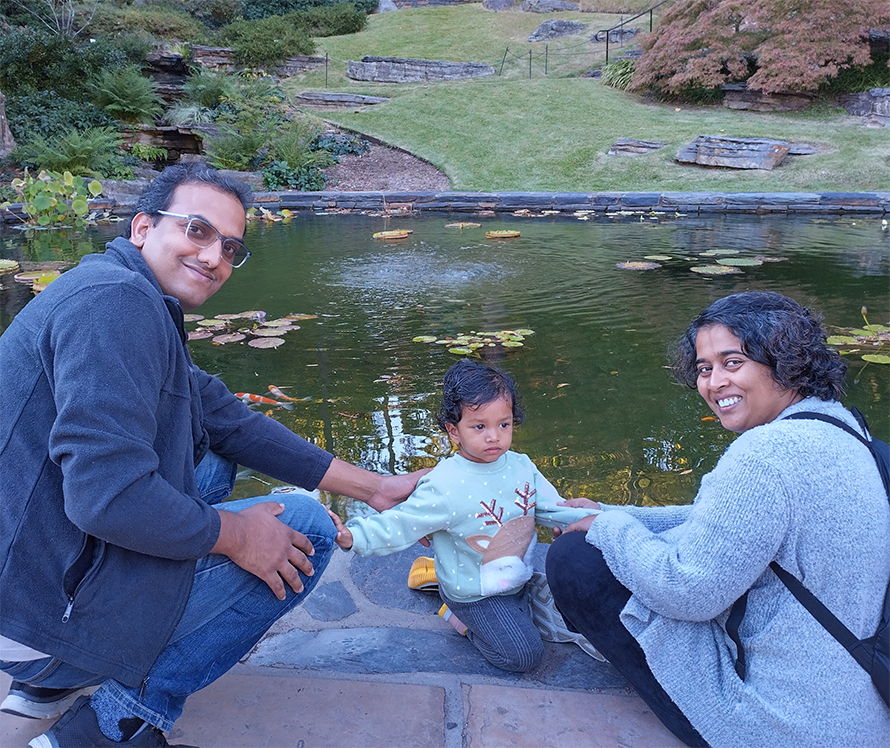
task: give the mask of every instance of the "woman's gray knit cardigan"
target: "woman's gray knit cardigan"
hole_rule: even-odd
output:
[[[815,420],[779,420],[792,412],[813,411],[829,414],[859,429],[851,414],[838,403],[809,398],[787,408],[775,421],[740,434],[702,482],[694,505],[663,508],[611,508],[597,517],[586,536],[588,542],[601,549],[611,571],[633,593],[620,618],[642,647],[653,674],[708,743],[716,748],[854,747],[890,745],[890,713],[866,673],[785,588],[767,565],[774,560],[800,580],[860,638],[874,634],[890,575],[890,506],[870,451],[836,426]],[[740,630],[749,670],[744,683],[734,671],[735,647],[723,628],[733,602],[750,588],[747,611]]]

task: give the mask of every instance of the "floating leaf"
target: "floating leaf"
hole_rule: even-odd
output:
[[[213,319],[203,319],[196,321],[199,326],[214,328],[212,327],[225,327],[228,321],[219,319],[211,318]]]
[[[866,354],[861,357],[865,361],[878,364],[890,364],[890,356],[882,354]]]
[[[285,339],[281,338],[265,337],[267,338],[261,338],[249,340],[247,345],[256,348],[276,348],[285,343]]]
[[[57,271],[33,271],[29,272],[25,272],[19,273],[14,276],[14,280],[26,284],[32,284],[43,276],[52,272],[56,275],[61,274]]]
[[[787,261],[789,259],[786,257],[775,257],[769,256],[755,255],[753,259],[759,260],[765,263],[774,263]]]
[[[834,336],[830,336],[826,339],[827,345],[855,345],[859,343],[858,338],[851,336],[838,335]]]
[[[625,262],[620,262],[616,264],[616,267],[620,269],[641,270],[656,269],[662,267],[661,265],[655,262],[629,261]]]
[[[475,353],[472,349],[465,347],[456,347],[448,349],[449,353],[461,355],[471,355]]]
[[[720,265],[709,265],[705,266],[699,266],[690,268],[691,271],[697,273],[707,275],[716,275],[737,274],[742,272],[739,268],[735,267]]]
[[[655,254],[656,255],[650,255],[644,256],[644,259],[654,261],[668,261],[674,258],[672,256]]]
[[[530,329],[524,329],[519,329],[515,331],[517,334],[525,336],[532,335],[534,334],[534,331]]]
[[[234,342],[238,342],[245,339],[246,336],[240,333],[229,333],[227,334],[220,335],[213,337],[212,341],[214,344],[221,345]]]
[[[506,340],[501,344],[505,347],[522,347],[524,344],[515,340]]]
[[[317,315],[309,314],[288,314],[283,318],[292,321],[300,321],[313,319],[317,319],[319,317]]]
[[[413,342],[433,343],[437,340],[435,336],[417,336],[412,339]]]
[[[461,229],[466,228],[476,228],[481,227],[481,223],[467,222],[459,222],[455,223],[446,224],[445,228],[457,228]]]
[[[183,314],[183,318],[185,322],[197,322],[204,319],[204,316],[199,314]]]
[[[283,333],[288,331],[281,328],[258,328],[249,332],[253,335],[261,337],[276,337]]]
[[[709,257],[713,256],[726,255],[735,255],[739,254],[739,250],[721,249],[712,249],[701,253],[701,256]]]
[[[486,238],[491,239],[497,239],[516,238],[520,237],[520,231],[512,230],[494,230],[492,231],[486,231]]]
[[[762,261],[752,258],[745,258],[737,257],[735,258],[728,258],[718,259],[716,262],[721,265],[735,267],[750,267],[762,265]]]
[[[378,239],[402,239],[407,238],[410,233],[413,233],[413,230],[407,229],[401,230],[393,230],[377,232],[373,234],[373,238]]]
[[[209,338],[213,336],[213,332],[209,330],[201,329],[200,330],[190,331],[188,334],[188,341]]]
[[[0,259],[0,273],[10,272],[19,270],[19,265],[17,261],[6,259]]]
[[[280,327],[291,326],[291,320],[287,319],[280,318],[278,319],[272,320],[264,322],[263,325],[267,327]]]

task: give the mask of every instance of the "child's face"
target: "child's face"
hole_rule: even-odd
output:
[[[466,459],[479,463],[492,463],[511,448],[513,428],[513,409],[511,399],[500,398],[475,408],[466,407],[462,409],[460,421],[456,424],[446,424],[446,431],[454,443],[458,445],[460,455]]]

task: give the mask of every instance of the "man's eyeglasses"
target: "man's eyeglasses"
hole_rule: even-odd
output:
[[[195,216],[171,213],[166,211],[156,211],[159,215],[179,218],[187,220],[185,228],[185,233],[190,242],[199,247],[204,248],[211,246],[218,238],[221,243],[221,258],[228,264],[235,268],[241,267],[252,254],[241,241],[237,239],[223,236],[216,228],[206,221]]]

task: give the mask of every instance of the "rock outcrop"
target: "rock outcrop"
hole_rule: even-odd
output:
[[[5,98],[1,90],[0,92],[0,157],[5,156],[14,149],[16,145],[12,133],[9,129],[5,111]]]
[[[549,19],[541,24],[528,38],[529,42],[547,41],[555,38],[582,33],[587,28],[587,24],[574,21]]]
[[[347,77],[356,80],[397,83],[463,79],[490,75],[494,75],[495,71],[491,65],[472,62],[453,62],[405,58],[366,56],[360,61],[348,61]]]
[[[678,163],[738,169],[757,169],[770,170],[782,163],[790,151],[791,143],[761,138],[737,138],[700,135],[691,143],[682,148],[675,158]]]

